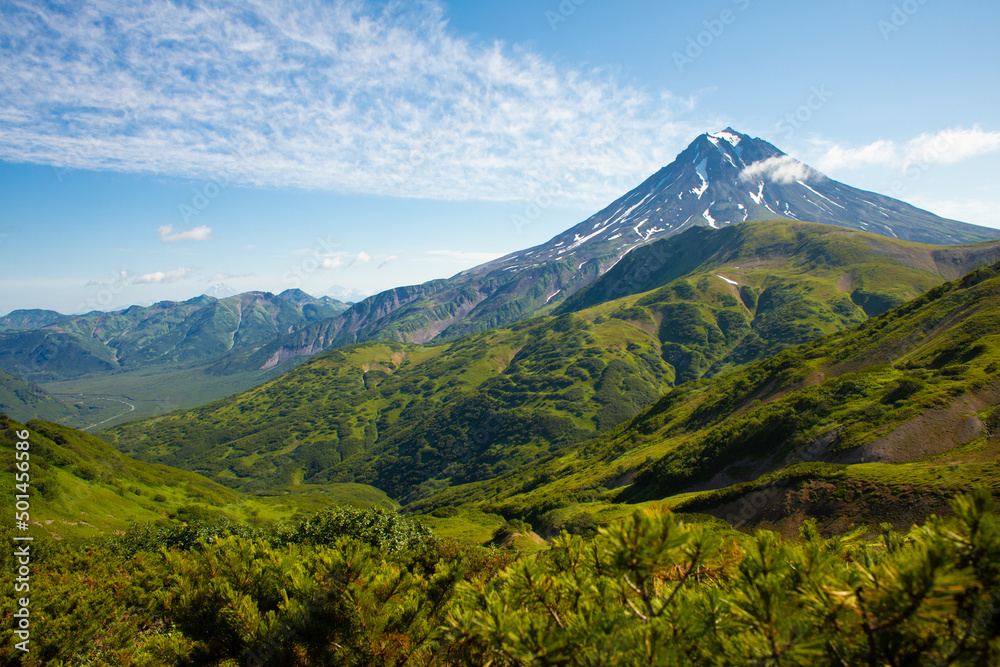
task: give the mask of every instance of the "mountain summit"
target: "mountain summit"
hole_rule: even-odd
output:
[[[939,244],[960,244],[1000,238],[1000,231],[946,219],[892,198],[855,188],[831,179],[760,138],[752,138],[728,127],[723,131],[699,135],[674,161],[595,215],[531,251],[509,255],[494,262],[510,266],[520,257],[530,254],[532,260],[571,257],[581,245],[602,246],[605,252],[623,253],[635,246],[700,225],[715,228],[747,221],[785,218],[847,227],[905,240]]]

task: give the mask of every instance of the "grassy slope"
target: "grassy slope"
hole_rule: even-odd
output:
[[[848,328],[917,296],[933,286],[1000,259],[1000,241],[966,246],[937,246],[906,242],[832,226],[783,220],[741,224],[715,232],[700,228],[636,250],[599,280],[566,301],[556,313],[575,312],[627,295],[647,293],[635,303],[634,317],[654,320],[661,328],[665,357],[674,360],[681,380],[716,375],[735,366],[767,356],[825,334]],[[686,301],[699,301],[697,309],[681,304]],[[706,294],[702,299],[691,299],[696,292]]]
[[[0,474],[0,491],[7,499],[14,495],[14,452],[15,433],[25,428],[29,430],[31,516],[36,529],[57,537],[90,537],[124,529],[132,522],[156,521],[169,516],[183,520],[217,517],[245,520],[276,520],[310,512],[332,504],[344,504],[392,506],[392,502],[379,490],[359,485],[331,485],[312,487],[307,494],[298,489],[287,490],[268,496],[248,496],[219,485],[198,474],[134,460],[118,452],[101,440],[75,429],[35,419],[23,425],[0,414],[0,440],[7,463]]]
[[[17,420],[25,421],[36,417],[56,421],[60,421],[72,418],[77,411],[48,394],[38,386],[23,380],[0,369],[0,414],[5,414]]]
[[[804,515],[820,515],[829,530],[841,529],[846,521],[876,522],[884,520],[905,524],[945,508],[945,499],[975,483],[1000,488],[1000,262],[940,287],[851,331],[840,332],[721,377],[683,384],[628,424],[569,452],[555,454],[532,467],[491,481],[442,491],[412,509],[462,505],[553,524],[579,513],[613,512],[613,503],[663,499],[680,510],[710,512],[738,523],[794,528]]]
[[[941,249],[832,227],[784,221],[739,225],[740,236],[727,235],[709,258],[692,264],[687,274],[649,292],[624,296],[576,312],[534,320],[437,344],[368,343],[344,348],[319,356],[272,382],[214,404],[113,428],[107,434],[123,452],[201,472],[234,488],[266,488],[302,482],[361,482],[373,484],[404,501],[415,501],[446,488],[510,474],[519,476],[530,462],[551,457],[630,418],[659,398],[675,381],[721,371],[863,321],[867,313],[850,296],[861,289],[885,301],[902,300],[943,281],[932,256]],[[736,287],[719,276],[742,283]],[[702,385],[684,388],[684,395]],[[565,475],[556,468],[547,475]]]

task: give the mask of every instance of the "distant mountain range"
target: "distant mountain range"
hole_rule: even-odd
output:
[[[92,312],[84,315],[66,316],[50,311],[14,311],[3,319],[7,329],[0,333],[0,367],[22,378],[37,381],[63,380],[93,373],[104,374],[162,365],[178,365],[211,362],[230,351],[260,345],[280,334],[291,332],[310,323],[332,318],[347,307],[328,297],[314,298],[298,290],[288,290],[277,295],[263,292],[250,292],[221,299],[205,295],[182,302],[163,301],[148,307],[135,306],[116,312]]]
[[[325,293],[325,295],[343,303],[351,304],[359,302],[370,296],[370,293],[361,291],[354,288],[345,287],[338,285],[333,285]]]

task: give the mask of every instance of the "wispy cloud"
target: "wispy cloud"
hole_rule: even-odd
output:
[[[397,260],[397,256],[393,255],[386,257],[378,266],[376,270],[381,269],[391,262]]]
[[[350,261],[349,265],[352,266],[359,264],[366,264],[372,260],[372,256],[365,252],[361,251],[355,256]]]
[[[189,274],[193,269],[186,267],[180,267],[170,271],[158,271],[135,276],[130,279],[130,282],[134,284],[149,284],[170,283],[179,281]]]
[[[975,220],[977,224],[1000,228],[1000,208],[995,201],[976,199],[966,199],[954,200],[934,199],[917,196],[913,199],[912,204],[924,208],[944,217],[961,221]]]
[[[153,284],[177,282],[192,273],[194,269],[187,267],[177,267],[179,268],[167,271],[158,271],[137,275],[126,270],[112,271],[109,278],[96,280],[89,280],[84,285],[85,287],[104,286],[124,286],[138,284]]]
[[[165,243],[169,243],[181,241],[203,241],[212,239],[212,229],[205,225],[198,226],[191,229],[181,231],[174,233],[172,224],[163,225],[158,228],[158,234],[161,241]]]
[[[328,269],[334,269],[346,267],[352,267],[361,264],[369,263],[373,259],[371,255],[366,252],[361,251],[352,256],[342,251],[325,253],[319,253],[314,250],[309,252],[320,261],[319,268]]]
[[[820,173],[788,155],[782,155],[759,161],[747,166],[740,174],[740,180],[752,180],[759,177],[764,177],[780,183],[791,183],[797,180],[806,181],[822,177]]]
[[[958,127],[931,133],[923,133],[904,143],[881,139],[860,147],[845,147],[829,142],[816,142],[824,152],[815,160],[816,166],[824,171],[845,170],[881,165],[903,170],[913,165],[949,164],[980,155],[1000,151],[1000,132],[988,132],[975,125],[970,129]]]
[[[229,182],[444,199],[519,199],[556,174],[572,173],[572,191],[552,194],[604,202],[669,160],[697,128],[676,119],[687,110],[686,101],[618,85],[607,72],[567,70],[524,48],[472,42],[453,34],[438,2],[369,4],[356,0],[311,0],[177,3],[166,0],[91,0],[55,4],[29,0],[3,6],[0,30],[0,159],[72,167],[160,173],[200,178],[225,177]]]

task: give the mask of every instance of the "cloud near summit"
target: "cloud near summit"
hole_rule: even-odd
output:
[[[442,199],[508,200],[526,198],[555,175],[572,174],[574,180],[554,197],[582,194],[602,203],[670,159],[679,142],[697,129],[675,119],[673,109],[685,107],[681,101],[619,85],[610,74],[566,68],[524,48],[472,42],[456,36],[448,27],[436,2],[372,4],[349,0],[311,0],[177,3],[166,0],[91,0],[54,4],[32,0],[5,6],[0,32],[0,159],[65,167],[163,174],[247,184]]]
[[[788,155],[782,155],[769,158],[749,165],[740,174],[740,180],[748,181],[762,176],[780,183],[788,184],[797,180],[804,181],[815,180],[823,175],[803,163]]]

